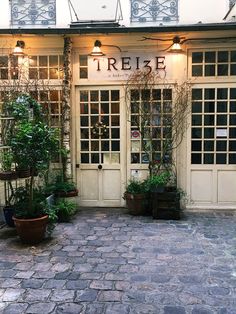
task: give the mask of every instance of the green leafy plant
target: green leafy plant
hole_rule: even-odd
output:
[[[45,177],[45,194],[49,195],[52,194],[57,194],[61,192],[65,193],[73,191],[76,191],[76,184],[72,181],[65,181],[63,180],[63,176],[60,174],[55,175],[57,176],[53,176],[53,174],[49,175],[48,174],[46,179]],[[49,176],[51,177],[49,178],[48,178]]]
[[[152,190],[154,188],[162,186],[162,187],[167,185],[171,178],[171,173],[168,171],[165,171],[161,172],[159,174],[153,175],[146,180],[147,184],[148,185],[150,190]]]
[[[23,122],[21,121],[38,120],[42,120],[42,117],[43,119],[41,107],[31,96],[27,94],[22,93],[18,95],[14,99],[6,103],[5,104],[4,108],[6,113],[14,118],[16,122],[18,121]]]
[[[58,199],[55,204],[54,206],[56,214],[57,214],[59,221],[64,222],[66,222],[70,220],[71,218],[76,212],[77,211],[76,204],[72,202],[65,199]]]
[[[134,180],[130,180],[126,187],[126,193],[135,194],[141,194],[149,192],[149,187],[146,180],[142,181]]]
[[[33,116],[33,120],[26,120],[23,118],[17,122],[11,135],[10,140],[10,144],[14,159],[18,166],[30,168],[31,172],[30,177],[24,189],[20,195],[17,195],[18,200],[17,204],[22,214],[22,204],[24,204],[24,211],[23,216],[26,218],[31,218],[41,215],[41,201],[37,198],[39,197],[35,185],[34,175],[36,172],[41,173],[49,168],[50,161],[59,150],[59,144],[58,133],[56,129],[52,128],[40,120],[40,111],[37,111],[38,116]],[[30,100],[29,96],[21,98],[20,104],[23,106],[23,101],[27,101],[25,105],[27,107],[28,103],[34,104],[35,108],[37,107],[34,100]]]
[[[5,151],[2,151],[0,156],[1,162],[1,167],[3,171],[11,171],[13,162],[14,161],[14,157],[11,151],[7,150],[3,150]]]

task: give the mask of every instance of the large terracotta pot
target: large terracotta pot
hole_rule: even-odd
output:
[[[14,217],[13,218],[16,228],[18,234],[22,242],[22,243],[31,244],[36,244],[40,242],[44,239],[47,224],[48,220],[48,215],[46,215],[39,218],[29,219],[21,219]]]
[[[149,214],[149,197],[148,193],[140,194],[135,194],[127,193],[126,191],[125,195],[126,203],[130,214],[135,215],[145,215]]]

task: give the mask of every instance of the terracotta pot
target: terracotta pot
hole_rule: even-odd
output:
[[[149,197],[148,193],[141,194],[137,194],[125,193],[125,197],[128,209],[130,214],[135,215],[147,215],[149,212]]]
[[[15,171],[3,171],[1,172],[0,173],[0,180],[10,181],[12,180],[16,180],[18,177],[18,173]]]
[[[31,244],[36,244],[42,241],[45,235],[47,223],[48,221],[48,215],[39,218],[29,219],[21,219],[14,217],[13,218],[16,228],[18,234],[22,242],[22,243]]]

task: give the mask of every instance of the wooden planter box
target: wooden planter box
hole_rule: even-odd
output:
[[[128,210],[131,215],[148,215],[149,209],[149,195],[148,193],[142,194],[137,194],[125,193],[125,197]]]
[[[151,195],[152,210],[153,218],[156,219],[171,219],[178,220],[181,218],[180,199],[180,193],[176,191],[170,190],[166,190],[162,193],[158,192],[152,192]]]

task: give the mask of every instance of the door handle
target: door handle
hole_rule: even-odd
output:
[[[102,165],[100,165],[102,164],[98,165],[98,169],[101,170],[102,169]]]

